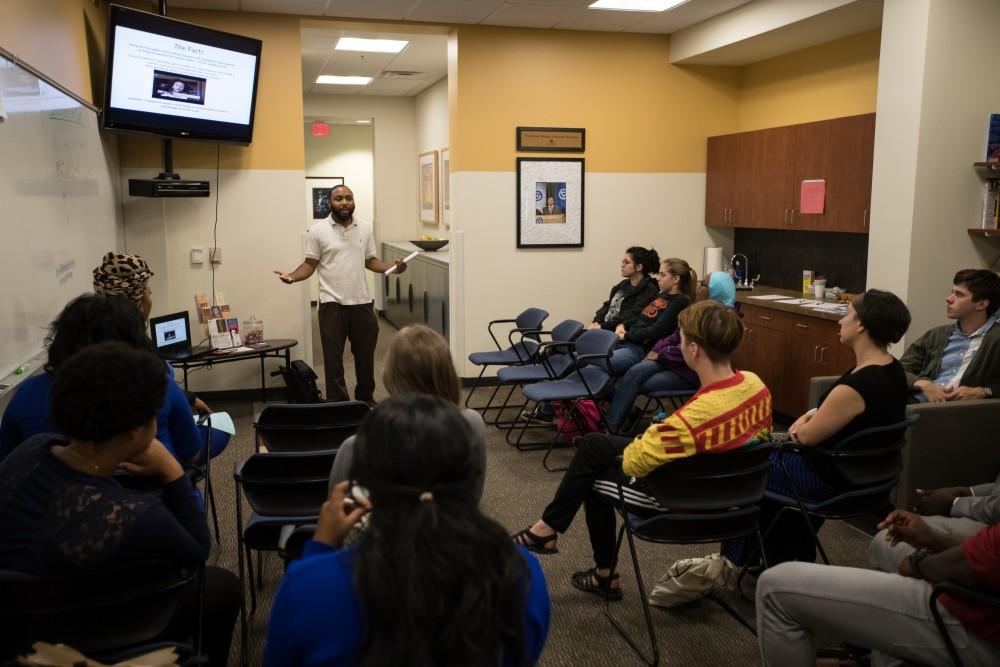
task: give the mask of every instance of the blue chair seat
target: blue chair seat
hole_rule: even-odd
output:
[[[610,377],[607,372],[597,366],[586,366],[578,369],[578,373],[565,379],[539,383],[524,387],[523,392],[524,396],[530,400],[535,401],[571,400],[592,395],[596,396],[603,392],[610,382]]]
[[[470,362],[476,365],[504,365],[521,364],[534,359],[538,346],[537,342],[525,340],[517,343],[513,346],[503,350],[471,353],[468,358]]]
[[[502,383],[510,383],[527,384],[552,379],[549,370],[557,377],[561,376],[573,366],[573,359],[568,355],[554,355],[547,360],[548,368],[543,363],[520,366],[508,366],[499,370],[497,376]]]

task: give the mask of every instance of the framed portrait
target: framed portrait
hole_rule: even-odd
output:
[[[419,191],[419,215],[421,223],[429,225],[438,225],[439,219],[438,151],[432,150],[418,155]]]
[[[330,189],[338,185],[343,185],[345,181],[343,177],[305,177],[306,189],[307,208],[311,213],[311,219],[318,220],[327,217],[330,213],[330,204],[329,197]]]
[[[584,247],[584,160],[579,158],[517,158],[517,187],[516,248]]]
[[[441,150],[441,197],[440,201],[442,222],[446,227],[450,226],[450,183],[449,179],[450,171],[450,149],[446,147]]]

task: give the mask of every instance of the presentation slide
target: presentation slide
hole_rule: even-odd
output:
[[[110,106],[115,109],[153,113],[244,125],[250,124],[256,57],[189,41],[117,26],[115,32]]]
[[[159,323],[155,326],[154,336],[156,347],[161,348],[165,346],[181,343],[186,341],[185,323],[183,318],[161,323]]]

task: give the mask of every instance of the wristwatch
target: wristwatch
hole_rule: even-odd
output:
[[[908,558],[910,564],[911,572],[916,579],[926,579],[920,568],[920,563],[932,553],[926,549],[921,548],[911,554]]]
[[[992,389],[988,386],[984,386],[983,389],[984,390],[985,398],[992,398],[993,394]]]

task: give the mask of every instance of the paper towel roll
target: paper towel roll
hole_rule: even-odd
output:
[[[704,253],[703,276],[707,275],[712,272],[723,271],[723,248],[719,247],[706,247]]]

